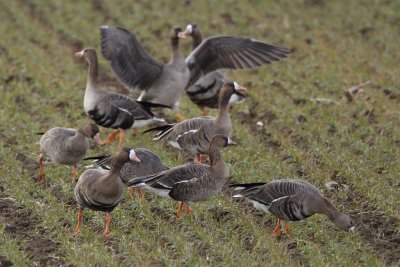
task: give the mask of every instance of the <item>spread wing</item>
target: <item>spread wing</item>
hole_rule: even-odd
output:
[[[129,88],[133,88],[137,87],[142,90],[148,89],[159,76],[161,72],[163,65],[152,58],[139,43],[134,34],[123,28],[107,26],[100,26],[101,42],[101,50],[104,57],[109,61],[114,72],[122,84],[123,84]]]
[[[189,86],[196,82],[200,77],[212,71],[225,68],[230,69],[243,69],[261,66],[285,58],[290,51],[289,49],[268,44],[264,42],[248,38],[228,36],[218,36],[207,38],[185,59],[190,71],[190,81],[188,85]]]

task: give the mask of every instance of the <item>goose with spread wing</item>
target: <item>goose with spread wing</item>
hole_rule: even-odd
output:
[[[176,113],[179,111],[179,99],[184,90],[193,84],[201,77],[217,69],[246,69],[261,66],[286,57],[290,50],[285,48],[268,44],[251,38],[228,36],[220,36],[208,37],[197,46],[186,59],[179,53],[179,38],[184,37],[190,33],[188,31],[182,32],[180,28],[175,28],[171,40],[173,52],[172,60],[167,64],[162,64],[151,58],[137,40],[135,34],[125,29],[106,26],[100,26],[102,54],[109,61],[114,72],[121,82],[129,88],[138,88],[144,91],[138,99],[173,106]]]

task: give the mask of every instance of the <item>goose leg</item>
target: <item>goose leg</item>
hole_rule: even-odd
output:
[[[116,137],[117,133],[118,135],[119,130],[115,130],[106,138],[107,139],[100,143],[103,145],[111,143]]]
[[[179,122],[186,120],[187,118],[183,116],[183,115],[178,112],[175,112],[174,117],[175,115],[176,120]]]
[[[139,188],[135,188],[135,192],[139,195],[142,200],[146,199],[145,198],[144,195],[145,197],[144,191]]]
[[[45,180],[46,179],[44,166],[43,163],[43,156],[41,153],[38,160],[38,162],[40,170],[40,181],[42,184]]]
[[[274,229],[272,233],[274,235],[272,236],[279,237],[281,234],[280,219],[278,218]]]
[[[176,220],[180,220],[179,219],[182,213],[183,207],[183,203],[184,202],[180,201],[179,202],[178,210],[176,216]]]
[[[74,236],[75,235],[80,231],[81,224],[83,217],[83,208],[79,208],[78,214],[78,218],[77,225],[73,232]]]
[[[103,235],[106,237],[108,237],[110,233],[109,229],[110,225],[111,219],[112,218],[110,214],[107,211],[106,218],[106,225],[105,230]]]
[[[207,113],[204,106],[200,106],[202,107],[199,107],[200,111],[200,113],[199,111],[200,116],[206,116]]]
[[[71,176],[73,182],[74,180],[75,182],[77,175],[78,177],[77,166],[77,165],[73,165],[72,170],[72,178]]]
[[[199,163],[204,163],[206,159],[206,155],[204,154],[200,154],[199,159]]]
[[[127,190],[129,195],[132,200],[133,197],[132,192],[132,188],[130,187],[128,187]]]
[[[121,129],[119,129],[120,134],[119,145],[119,149],[122,149],[124,145],[125,135],[125,131]]]
[[[288,222],[285,221],[285,230],[287,235],[290,236],[291,232],[290,226]]]
[[[199,164],[197,163],[201,163],[201,157],[200,159],[201,155],[200,153],[200,155],[196,155],[194,159],[194,163]]]
[[[190,203],[188,202],[184,203],[186,204],[186,213],[190,216],[192,216],[192,211],[190,207]]]

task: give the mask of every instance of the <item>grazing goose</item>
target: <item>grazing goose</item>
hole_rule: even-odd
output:
[[[178,27],[173,28],[170,35],[173,54],[170,63],[162,64],[154,60],[139,43],[135,35],[127,30],[120,27],[100,26],[102,55],[109,61],[114,72],[122,84],[131,89],[137,88],[143,91],[137,100],[144,101],[148,101],[165,105],[172,106],[175,113],[176,119],[181,120],[185,119],[179,112],[180,97],[183,92],[190,75],[185,62],[185,58],[181,54],[179,50],[179,38],[181,38],[182,29]]]
[[[195,83],[201,76],[218,69],[246,69],[261,66],[286,57],[290,50],[282,47],[275,46],[256,40],[248,38],[228,36],[218,36],[206,38],[185,60],[178,51],[178,38],[184,37],[189,34],[189,31],[182,32],[180,28],[175,28],[172,33],[173,60],[169,63],[163,65],[151,58],[138,42],[134,34],[125,29],[106,26],[101,26],[101,43],[103,56],[109,61],[114,72],[121,82],[129,88],[137,88],[144,90],[139,99],[173,106],[176,113],[179,109],[179,100],[184,89]]]
[[[168,197],[173,199],[179,201],[179,207],[176,217],[178,220],[181,215],[184,203],[186,206],[186,213],[191,214],[190,202],[197,201],[202,201],[217,194],[229,179],[229,169],[223,160],[221,153],[222,148],[232,145],[236,145],[236,143],[224,135],[215,135],[212,139],[209,148],[210,161],[211,165],[199,164],[188,164],[175,167],[161,173],[145,177],[135,178],[128,182],[128,186],[139,187],[152,191],[163,197]]]
[[[229,104],[237,101],[244,97],[246,89],[242,87],[235,82],[228,82],[224,84],[223,88],[220,92],[219,99],[219,111],[217,117],[199,117],[186,120],[176,124],[170,124],[163,126],[150,129],[144,132],[161,130],[153,140],[162,140],[169,143],[174,147],[183,150],[190,155],[194,157],[194,161],[198,163],[203,161],[203,154],[208,154],[208,147],[213,136],[217,134],[222,134],[230,137],[232,128],[229,112]]]
[[[84,208],[88,208],[92,210],[106,212],[106,225],[104,233],[104,237],[109,235],[109,227],[111,220],[111,213],[115,207],[119,204],[123,197],[123,192],[124,186],[120,178],[119,179],[121,169],[125,163],[130,160],[133,161],[140,162],[140,160],[136,155],[134,149],[123,148],[113,158],[109,172],[105,170],[92,169],[86,170],[80,177],[75,187],[74,192],[79,208],[77,225],[74,231],[74,235],[80,231],[81,222],[83,218],[83,212]]]
[[[146,176],[162,172],[169,169],[169,168],[164,165],[159,156],[152,151],[148,149],[144,148],[135,149],[136,156],[142,160],[140,162],[130,161],[126,162],[123,166],[120,172],[120,177],[123,183],[125,184],[134,177],[139,177]],[[98,156],[96,157],[91,157],[83,159],[86,160],[92,159],[95,160],[95,165],[105,170],[110,170],[110,165],[112,161],[112,156]],[[128,186],[129,194],[131,194],[130,188]],[[142,192],[138,192],[143,196]]]
[[[273,232],[274,236],[280,236],[281,232],[280,219],[285,220],[285,225],[286,233],[290,235],[290,227],[287,221],[296,221],[304,219],[317,213],[324,214],[338,227],[343,230],[349,230],[354,231],[355,227],[353,222],[349,216],[338,211],[329,200],[322,195],[318,189],[309,183],[303,180],[295,180],[283,179],[265,183],[234,184],[230,186],[239,193],[233,196],[235,198],[244,198],[253,203],[254,207],[265,212],[269,211],[278,218]]]
[[[120,132],[120,138],[119,147],[123,146],[125,135],[124,130],[131,128],[137,128],[145,126],[155,121],[164,122],[163,119],[156,118],[150,109],[153,107],[167,107],[163,105],[136,101],[124,95],[116,93],[112,93],[102,90],[97,87],[98,67],[98,63],[96,51],[93,49],[83,49],[82,51],[75,54],[78,57],[83,58],[88,62],[89,66],[86,88],[84,98],[84,109],[87,115],[97,124],[103,127],[117,129],[102,144],[107,144],[114,140],[117,133]]]
[[[82,125],[77,129],[65,128],[57,127],[49,129],[46,133],[43,134],[39,142],[41,153],[39,157],[38,162],[40,169],[40,181],[45,182],[45,172],[43,160],[48,160],[59,164],[70,165],[72,166],[72,178],[74,179],[77,175],[77,168],[78,162],[84,158],[89,147],[89,138],[93,138],[96,142],[100,144],[99,130],[96,124],[92,123],[89,123]]]

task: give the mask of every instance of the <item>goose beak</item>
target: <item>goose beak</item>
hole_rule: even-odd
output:
[[[83,49],[82,51],[78,52],[75,53],[76,58],[77,57],[81,57],[79,58],[83,57],[84,53]]]
[[[135,150],[131,150],[129,154],[129,159],[132,161],[138,162],[140,163],[141,161],[136,155],[134,151]]]
[[[245,92],[246,94],[247,89],[239,85],[239,84],[235,82],[233,83],[234,85],[235,93],[239,95],[240,96],[245,97]]]
[[[102,141],[101,141],[99,133],[96,133],[93,137],[93,138],[98,144],[102,144]]]
[[[227,142],[228,146],[238,145],[238,143],[234,141],[229,138],[228,139],[228,144]]]
[[[178,36],[178,38],[186,39],[184,38],[186,38],[188,34],[186,30],[182,32],[179,32],[177,36]]]

